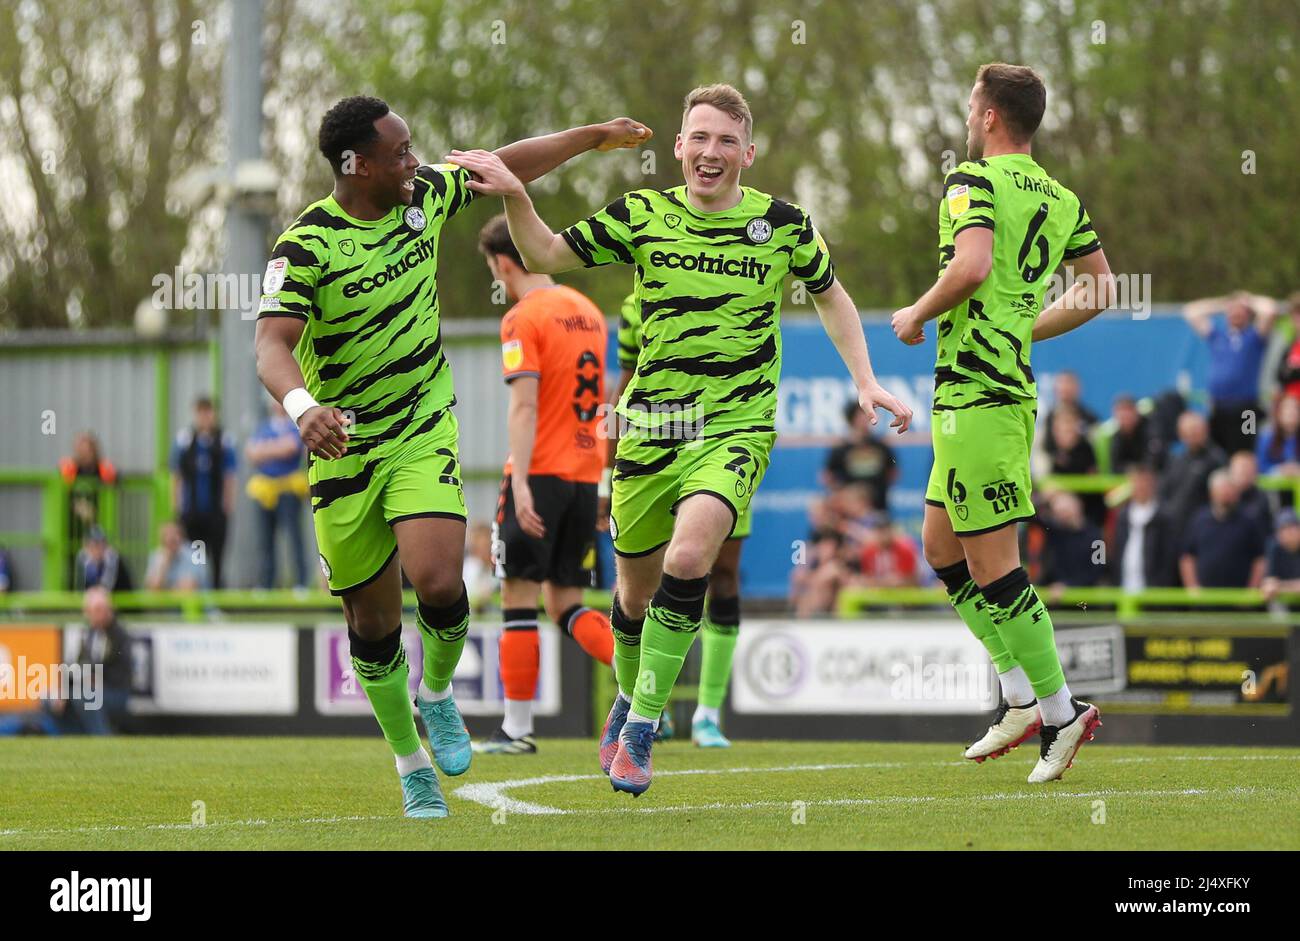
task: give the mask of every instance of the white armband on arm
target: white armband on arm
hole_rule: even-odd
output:
[[[287,392],[281,403],[290,418],[297,424],[299,419],[308,409],[320,406],[306,388],[300,387]]]

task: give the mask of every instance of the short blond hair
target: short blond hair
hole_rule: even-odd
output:
[[[698,86],[686,95],[684,102],[682,119],[683,127],[691,110],[698,105],[710,105],[742,122],[747,140],[752,138],[753,119],[749,105],[743,94],[733,86],[723,83]]]

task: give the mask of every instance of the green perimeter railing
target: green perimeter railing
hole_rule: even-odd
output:
[[[69,573],[72,562],[81,546],[73,537],[71,522],[72,496],[78,492],[94,492],[96,503],[96,524],[103,528],[111,544],[139,566],[155,543],[158,522],[170,516],[170,480],[166,473],[138,473],[120,474],[116,482],[109,484],[82,481],[66,482],[57,470],[0,469],[0,487],[37,487],[40,493],[41,519],[39,530],[0,530],[0,546],[7,548],[37,548],[41,553],[42,584],[55,591],[70,588]],[[139,495],[148,512],[145,519],[127,527],[122,504],[133,494]],[[136,567],[135,574],[143,578],[143,569]]]
[[[1059,612],[1073,619],[1096,619],[1099,610],[1123,621],[1168,616],[1187,619],[1191,611],[1200,619],[1227,612],[1234,620],[1258,619],[1278,620],[1280,616],[1268,610],[1268,601],[1262,592],[1254,589],[1208,588],[1192,591],[1182,588],[1151,588],[1131,594],[1111,587],[1067,588],[1058,593],[1040,586],[1039,593],[1055,616]],[[948,596],[942,587],[926,588],[844,588],[838,597],[837,614],[843,618],[858,617],[869,612],[882,609],[948,608]],[[1276,596],[1276,601],[1286,607],[1300,609],[1300,593],[1284,593]]]
[[[165,464],[153,473],[122,474],[114,485],[77,481],[69,485],[54,469],[0,469],[0,486],[40,488],[41,522],[39,530],[0,530],[0,545],[9,548],[38,548],[42,555],[42,585],[55,591],[69,588],[68,573],[79,546],[73,539],[69,519],[71,496],[75,489],[96,489],[98,502],[97,521],[121,553],[135,563],[138,578],[143,576],[142,564],[154,542],[159,522],[171,516],[170,482]],[[1129,497],[1126,477],[1115,474],[1051,475],[1034,482],[1038,489],[1061,489],[1083,494],[1107,494],[1107,504],[1116,505]],[[1271,476],[1258,478],[1260,489],[1292,493],[1293,505],[1300,507],[1300,478]],[[122,511],[123,498],[137,493],[148,508],[147,520],[124,529]],[[858,593],[850,590],[848,597],[852,598]]]

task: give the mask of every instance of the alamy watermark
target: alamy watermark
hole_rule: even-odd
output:
[[[1099,277],[1084,273],[1076,274],[1073,267],[1067,264],[1048,278],[1048,288],[1042,302],[1042,310],[1061,300],[1066,308],[1091,309],[1096,307],[1097,298],[1105,296],[1107,303],[1100,309],[1132,311],[1133,320],[1147,320],[1151,314],[1151,275],[1147,273],[1122,273]],[[1077,292],[1068,293],[1072,286],[1078,286]]]
[[[621,412],[607,402],[597,407],[598,424],[596,430],[598,436],[604,439],[616,438],[634,438],[673,441],[693,441],[702,437],[707,423],[707,416],[701,406],[652,403],[629,405]]]
[[[28,662],[25,656],[19,655],[14,662],[0,662],[0,701],[23,699],[32,700],[81,700],[86,710],[99,710],[103,704],[103,664],[50,664],[42,662]]]
[[[988,702],[993,700],[995,683],[987,664],[927,661],[921,655],[915,655],[909,660],[898,660],[891,665],[889,671],[891,678],[890,697],[898,701],[969,701]]]
[[[263,272],[249,273],[227,273],[188,271],[178,266],[169,273],[159,273],[152,278],[151,285],[155,289],[148,302],[154,310],[192,310],[239,311],[244,319],[256,319],[259,307],[259,298],[263,295],[264,277]]]

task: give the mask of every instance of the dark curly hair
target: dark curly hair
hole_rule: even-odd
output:
[[[323,115],[318,134],[318,148],[332,166],[335,175],[341,175],[345,151],[359,152],[375,142],[380,137],[373,123],[390,112],[387,102],[372,96],[357,95],[339,100]]]

